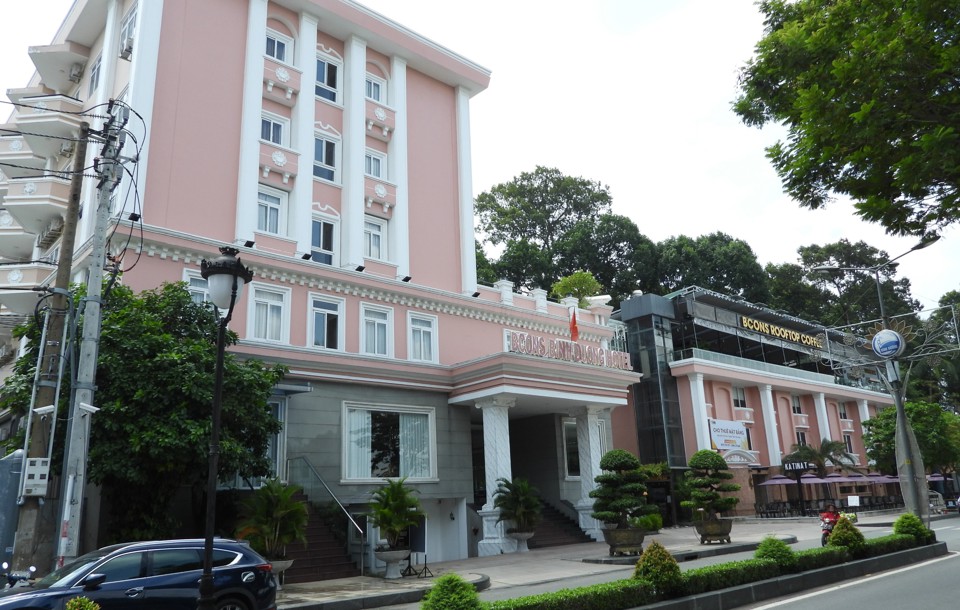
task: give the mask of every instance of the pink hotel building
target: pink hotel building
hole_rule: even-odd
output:
[[[580,339],[570,342],[573,301],[551,302],[544,291],[516,295],[510,282],[478,287],[476,276],[469,100],[488,86],[488,70],[349,0],[76,0],[51,44],[28,49],[38,71],[27,87],[6,91],[16,107],[0,139],[0,301],[7,316],[28,314],[36,303],[36,294],[15,289],[52,283],[69,181],[56,173],[71,168],[70,147],[47,136],[76,137],[81,112],[116,98],[140,115],[128,125],[142,148],[132,174],[119,185],[111,213],[112,253],[126,261],[122,281],[137,291],[184,280],[200,301],[206,294],[199,263],[225,245],[235,246],[255,275],[237,305],[231,326],[241,337],[234,354],[287,364],[291,373],[275,391],[273,405],[285,428],[272,447],[278,475],[314,490],[320,477],[345,506],[358,514],[383,477],[404,476],[418,491],[428,514],[426,551],[433,562],[516,549],[490,502],[499,477],[527,477],[546,501],[586,533],[598,537],[589,497],[602,453],[615,444],[681,468],[690,454],[711,444],[710,419],[728,420],[753,431],[752,444],[728,454],[746,478],[749,466],[771,466],[804,426],[813,436],[849,434],[861,457],[859,421],[870,416],[882,394],[835,385],[825,374],[796,378],[787,366],[749,366],[750,356],[712,358],[703,344],[676,363],[661,350],[665,328],[688,319],[661,300],[629,310],[630,320],[611,320],[611,308],[600,302],[576,311]],[[78,282],[89,268],[96,197],[95,180],[86,181],[74,263]],[[710,329],[719,324],[702,296],[687,312]],[[86,547],[96,545],[97,511],[88,510]],[[753,489],[745,484],[743,509],[752,512]],[[642,397],[637,411],[626,407],[631,393]],[[750,331],[757,344],[781,341]],[[626,349],[627,328],[638,343]],[[788,406],[793,395],[803,409]]]

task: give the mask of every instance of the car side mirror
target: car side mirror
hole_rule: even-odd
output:
[[[81,580],[79,584],[85,589],[88,589],[100,586],[106,579],[106,574],[92,573],[87,576]]]

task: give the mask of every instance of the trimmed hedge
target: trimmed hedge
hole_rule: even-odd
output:
[[[685,595],[691,595],[713,591],[776,577],[780,575],[780,571],[776,561],[769,559],[748,559],[692,569],[683,573],[685,584]]]
[[[921,546],[915,537],[909,534],[890,534],[890,535],[866,540],[864,551],[865,557],[874,557]]]
[[[484,606],[489,610],[621,610],[656,602],[654,586],[648,581],[640,579],[626,579],[623,580],[572,589],[564,589],[549,593],[490,602]]]
[[[772,559],[778,564],[781,574],[787,574],[797,572],[797,560],[795,552],[783,541],[769,535],[760,542],[754,554],[754,558],[761,559]]]
[[[850,559],[850,555],[845,547],[832,546],[813,548],[794,552],[797,560],[797,571],[802,572],[819,568],[834,566],[844,563]]]

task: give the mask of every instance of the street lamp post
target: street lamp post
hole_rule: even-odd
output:
[[[926,485],[924,468],[913,430],[905,414],[904,401],[905,389],[901,381],[897,354],[885,359],[885,380],[895,405],[896,413],[895,447],[900,483],[906,507],[912,513],[925,520],[928,513],[928,500],[925,496]],[[880,271],[895,265],[894,261],[916,250],[923,249],[938,241],[939,235],[922,240],[905,253],[872,267],[853,267],[821,266],[813,267],[811,271],[862,271],[871,273],[876,285],[882,326],[886,330],[890,328],[890,322],[886,312],[881,288]]]
[[[213,567],[213,543],[215,524],[217,480],[218,476],[224,357],[227,326],[231,319],[234,307],[245,284],[251,281],[254,273],[241,264],[236,247],[220,247],[221,256],[212,261],[202,260],[201,265],[201,276],[208,281],[208,294],[218,311],[225,310],[225,315],[220,319],[217,340],[217,353],[211,419],[205,523],[205,533],[203,569],[200,581],[198,610],[215,610]]]

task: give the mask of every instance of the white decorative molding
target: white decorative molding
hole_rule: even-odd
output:
[[[275,165],[279,167],[284,167],[287,162],[287,157],[283,152],[278,150],[272,153],[271,158]]]
[[[379,183],[375,185],[374,190],[377,196],[381,198],[386,197],[387,193],[386,187],[382,184]]]
[[[278,67],[275,71],[276,76],[278,81],[285,83],[290,80],[290,73],[286,69],[282,67]]]
[[[22,139],[16,139],[9,142],[8,146],[9,150],[16,152],[23,150],[23,143]]]
[[[18,284],[23,278],[22,272],[18,269],[13,269],[8,272],[7,277],[8,283],[13,284]]]
[[[0,210],[0,226],[9,227],[14,225],[13,217],[6,210]]]
[[[37,190],[37,185],[33,182],[29,182],[24,185],[23,190],[24,195],[33,195]]]
[[[383,108],[378,106],[379,107],[376,107],[374,112],[375,116],[378,120],[383,121],[386,119],[386,112]]]
[[[36,114],[41,114],[46,112],[48,108],[47,104],[42,101],[33,105],[32,108]]]
[[[273,91],[274,86],[274,82],[271,80],[267,80],[267,91],[268,93]]]

